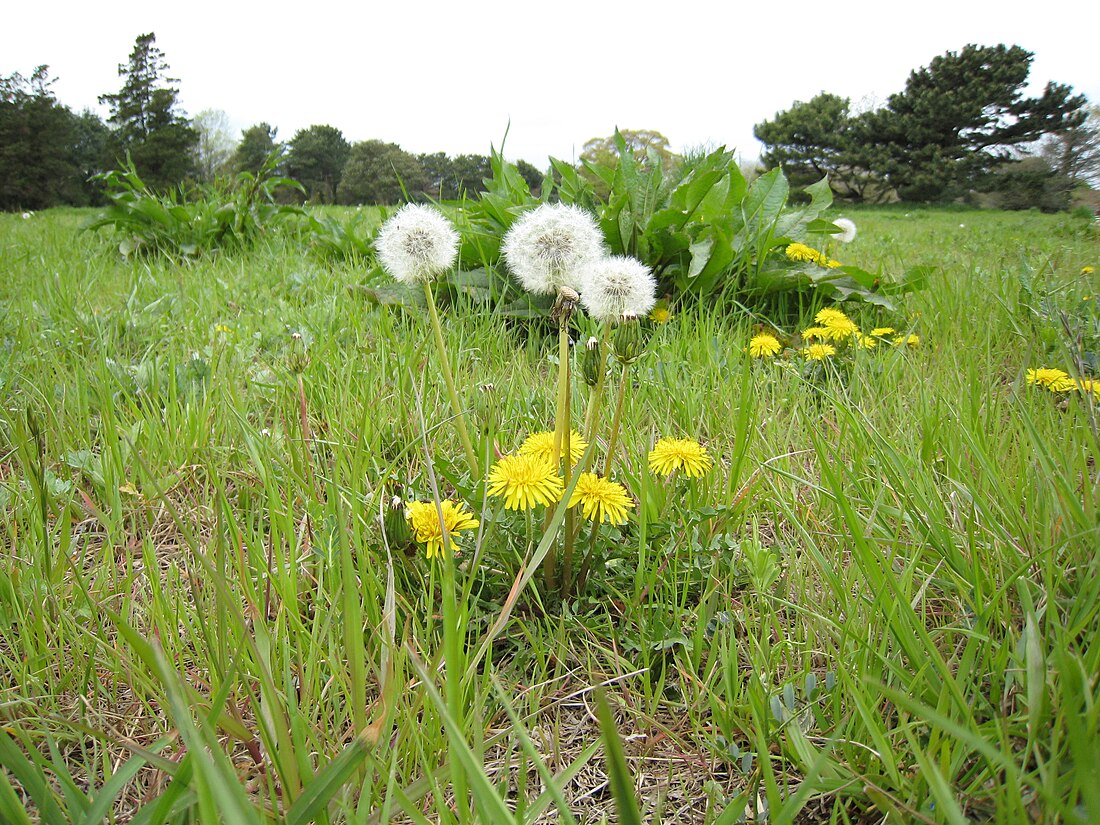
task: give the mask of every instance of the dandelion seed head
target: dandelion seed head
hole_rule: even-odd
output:
[[[648,314],[656,302],[656,283],[649,268],[634,258],[625,256],[609,256],[588,262],[581,275],[581,302],[588,314],[596,320],[607,321],[617,321],[625,316],[636,318]]]
[[[543,204],[521,216],[506,233],[502,246],[502,252],[508,267],[525,289],[532,293],[556,295],[563,286],[580,292],[580,271],[590,259],[599,257],[603,251],[603,240],[592,216],[577,206],[563,204]]]
[[[833,234],[833,238],[842,243],[847,244],[854,240],[857,234],[857,229],[856,225],[852,220],[845,218],[837,218],[832,222],[842,230],[838,233]]]
[[[397,211],[382,227],[377,237],[375,246],[381,266],[395,279],[410,286],[430,281],[454,265],[457,256],[459,236],[450,221],[435,208],[418,204],[407,204]]]

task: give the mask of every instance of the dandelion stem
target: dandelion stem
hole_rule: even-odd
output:
[[[607,452],[605,457],[604,478],[609,478],[618,436],[629,374],[629,365],[623,365],[614,414],[608,442]]]
[[[423,285],[441,368],[455,419],[455,425],[469,464],[472,478],[476,480],[480,478],[480,466],[467,429],[464,410],[459,400],[450,366],[449,359],[430,282],[424,281]]]
[[[599,348],[600,360],[596,383],[590,394],[585,423],[585,437],[589,444],[594,441],[596,429],[599,417],[599,408],[602,402],[602,397],[606,379],[606,370],[605,366],[606,356],[610,339],[610,323],[604,322]],[[588,467],[582,467],[581,471],[587,471]]]

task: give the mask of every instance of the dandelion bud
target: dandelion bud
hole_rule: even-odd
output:
[[[287,358],[287,364],[290,371],[296,375],[303,373],[309,364],[309,358],[303,337],[301,333],[295,332],[291,336],[292,342]]]
[[[614,353],[617,360],[625,366],[633,363],[644,353],[646,344],[642,329],[635,316],[624,315],[615,330],[612,342]]]
[[[407,517],[405,504],[399,496],[394,495],[386,508],[383,519],[383,523],[386,539],[392,549],[407,550],[412,547],[412,534]]]
[[[574,290],[566,285],[559,288],[555,302],[550,317],[562,326],[568,324],[570,318],[575,309],[580,298],[579,294]]]
[[[499,400],[494,383],[484,383],[479,386],[480,392],[476,401],[478,417],[480,419],[483,433],[489,432],[498,414],[499,408]]]
[[[592,336],[587,341],[584,355],[581,362],[583,378],[588,386],[593,387],[598,383],[598,378],[604,367],[603,353],[598,338]]]

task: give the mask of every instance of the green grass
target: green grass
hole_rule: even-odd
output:
[[[26,821],[443,822],[611,821],[736,822],[743,812],[771,822],[1100,822],[1100,483],[1097,408],[1082,396],[1059,397],[1025,383],[1026,369],[1049,365],[1077,373],[1090,339],[1066,337],[1056,315],[1036,316],[1030,295],[1070,308],[1100,288],[1081,268],[1100,264],[1096,230],[1067,216],[886,208],[855,212],[860,237],[833,253],[871,272],[931,265],[930,284],[892,317],[853,307],[860,326],[888,325],[921,335],[919,349],[884,346],[817,380],[792,363],[750,363],[744,352],[753,319],[684,305],[653,336],[627,395],[615,475],[640,503],[628,527],[601,532],[602,564],[584,594],[564,604],[540,589],[541,575],[508,596],[544,542],[541,513],[530,525],[470,483],[425,316],[366,302],[364,269],[326,262],[289,235],[273,235],[251,251],[183,263],[118,259],[111,237],[77,232],[89,212],[0,215],[0,530],[0,821]],[[481,451],[488,433],[504,453],[554,421],[557,343],[543,333],[456,305],[442,310],[447,346]],[[386,538],[379,524],[392,495],[430,500],[434,492],[465,499],[483,522],[452,569]],[[660,435],[698,437],[716,459],[704,479],[666,481],[648,472],[645,454]],[[583,384],[573,391],[574,422],[585,414]]]

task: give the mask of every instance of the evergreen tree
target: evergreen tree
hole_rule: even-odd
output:
[[[277,150],[281,153],[285,150],[284,146],[276,141],[278,129],[265,122],[261,122],[242,131],[241,140],[237,145],[229,164],[235,175],[244,172],[257,173],[271,153]]]
[[[338,199],[341,204],[374,204],[389,205],[405,202],[407,192],[410,200],[424,191],[430,183],[417,157],[407,152],[396,144],[375,140],[356,143],[351,149],[339,184]]]
[[[336,193],[351,148],[340,130],[329,125],[314,125],[306,129],[299,130],[289,144],[286,165],[289,176],[301,182],[306,189],[310,200],[322,203],[335,203]]]
[[[40,209],[67,203],[81,203],[84,197],[81,171],[75,160],[78,118],[66,107],[58,103],[50,88],[53,82],[49,77],[47,65],[36,69],[29,80],[18,73],[0,79],[0,210]]]
[[[112,107],[108,122],[113,125],[112,147],[118,160],[129,154],[141,175],[151,187],[163,189],[179,184],[195,172],[195,150],[199,141],[199,135],[185,115],[178,110],[178,90],[174,85],[178,80],[167,76],[168,66],[160,49],[155,46],[155,33],[139,35],[127,63],[118,65],[118,74],[125,79],[122,88],[116,93],[101,95],[99,101]]]

